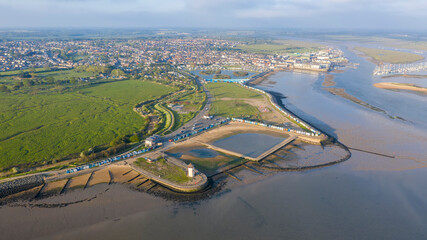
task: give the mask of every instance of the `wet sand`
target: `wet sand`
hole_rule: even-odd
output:
[[[110,170],[110,171],[113,176],[113,181],[111,182],[118,183],[125,183],[139,175],[139,173],[135,171],[129,166],[114,166],[108,169]]]
[[[110,177],[109,169],[107,168],[105,168],[94,172],[88,186],[92,186],[103,183],[110,183],[111,178]]]
[[[414,91],[423,93],[427,93],[427,88],[422,87],[412,84],[397,83],[391,82],[383,82],[379,83],[376,83],[372,85],[378,88],[393,90],[403,90]]]
[[[329,74],[325,74],[324,81],[322,82],[322,86],[325,87],[331,87],[336,85],[336,82],[334,80],[334,75]]]
[[[348,240],[361,239],[426,239],[427,233],[427,191],[423,184],[426,180],[425,157],[426,130],[412,124],[388,118],[381,114],[362,108],[340,98],[332,97],[324,91],[311,90],[317,79],[303,79],[284,75],[283,79],[276,78],[278,85],[273,87],[288,97],[286,101],[297,114],[316,116],[307,119],[329,133],[337,135],[341,141],[353,147],[398,156],[390,158],[353,150],[349,161],[330,167],[302,172],[270,173],[262,170],[258,173],[245,168],[230,171],[237,179],[228,177],[224,174],[216,176],[214,182],[224,182],[222,190],[206,200],[181,203],[166,200],[153,194],[162,188],[149,182],[142,185],[148,188],[154,185],[149,194],[128,189],[129,184],[99,184],[84,190],[80,189],[61,195],[0,208],[0,230],[4,239],[141,239],[291,239],[343,239]],[[304,145],[295,144],[295,150],[285,149],[277,154],[303,158],[307,162],[325,159],[319,154],[320,145],[313,149]],[[299,164],[292,159],[282,164]],[[407,105],[413,112],[417,112],[413,105]],[[396,104],[391,104],[383,109],[394,108]],[[282,88],[278,84],[287,81]],[[426,108],[422,104],[420,113]],[[376,98],[384,100],[380,94]],[[336,152],[332,150],[331,155],[335,156]],[[342,83],[337,76],[337,82]],[[370,81],[366,86],[372,86]]]
[[[68,186],[69,189],[77,188],[81,188],[85,186],[90,177],[91,173],[87,173],[89,174],[80,175],[82,176],[73,177],[70,182]]]
[[[314,166],[331,162],[338,161],[347,155],[347,151],[343,148],[339,146],[333,144],[324,146],[312,145],[303,143],[297,140],[291,144],[284,147],[280,149],[276,152],[269,156],[263,160],[263,164],[270,167],[291,168],[293,167],[296,168],[307,166]]]
[[[46,183],[43,189],[40,193],[41,195],[50,194],[55,194],[60,193],[62,189],[63,189],[65,185],[68,181],[68,179],[64,179],[58,181]]]

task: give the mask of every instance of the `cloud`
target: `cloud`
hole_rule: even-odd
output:
[[[251,18],[266,18],[289,17],[301,17],[314,16],[312,17],[327,16],[330,14],[348,13],[350,18],[354,12],[375,12],[381,16],[382,13],[404,15],[417,15],[424,16],[427,9],[427,3],[422,0],[350,0],[276,0],[268,4],[258,5],[255,7],[248,7],[235,10],[238,17]]]
[[[127,26],[130,21],[148,25],[153,25],[195,27],[213,26],[220,27],[247,26],[260,26],[287,27],[286,23],[303,23],[308,26],[319,24],[332,27],[337,26],[358,26],[359,21],[368,26],[381,24],[385,26],[394,25],[416,24],[423,25],[419,22],[427,22],[427,2],[423,0],[0,0],[0,26],[4,27],[12,24],[26,26],[49,25],[49,21],[54,25],[80,26],[86,19],[90,19],[89,25],[98,26],[107,26],[111,24]],[[370,25],[367,21],[374,21]],[[16,21],[10,21],[11,17]]]
[[[110,13],[137,12],[150,12],[155,13],[183,11],[186,5],[185,0],[122,0],[118,1],[114,0],[12,0],[14,1],[6,0],[0,0],[0,6],[11,7],[11,8],[28,10],[29,9],[36,11],[49,11],[51,10],[71,12],[76,11]]]

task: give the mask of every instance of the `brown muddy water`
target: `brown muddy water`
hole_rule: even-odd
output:
[[[268,172],[262,169],[257,171],[244,167],[229,172],[236,178],[219,175],[214,179],[219,190],[208,197],[195,200],[179,201],[136,190],[121,184],[101,184],[85,189],[78,189],[64,194],[33,201],[11,203],[0,208],[1,239],[317,239],[427,239],[427,155],[427,104],[421,96],[401,93],[397,95],[390,91],[373,88],[371,74],[374,65],[355,55],[346,51],[351,61],[360,63],[359,68],[340,73],[334,73],[337,87],[345,88],[348,93],[386,111],[386,114],[369,109],[329,93],[322,88],[322,75],[316,74],[283,72],[270,76],[270,80],[260,87],[264,89],[279,92],[288,98],[282,100],[286,106],[320,129],[337,138],[344,144],[357,150],[351,150],[351,158],[345,162],[324,168],[297,172]],[[321,147],[296,143],[296,147],[278,151],[269,164],[284,166],[295,166],[339,158],[343,152],[330,145],[322,151]],[[400,116],[406,120],[395,119],[389,116]],[[367,152],[374,152],[393,157],[377,155]]]

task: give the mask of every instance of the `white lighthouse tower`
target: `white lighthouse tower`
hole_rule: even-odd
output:
[[[187,167],[187,176],[193,178],[195,174],[195,170],[194,166],[190,163]]]

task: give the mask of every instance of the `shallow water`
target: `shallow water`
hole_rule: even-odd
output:
[[[344,158],[347,156],[347,151],[340,146],[334,145],[329,145],[323,146],[300,143],[295,145],[298,147],[290,147],[295,144],[293,144],[281,149],[265,159],[269,160],[274,162],[268,165],[272,167],[291,168],[303,167],[308,166],[316,166],[342,160]]]
[[[190,154],[196,157],[201,158],[212,158],[217,156],[220,155],[219,153],[213,150],[205,148],[196,148],[198,149],[193,149],[189,151]]]
[[[254,133],[241,133],[222,139],[215,141],[213,145],[221,148],[235,152],[251,157],[255,158],[276,145],[285,140],[285,138],[276,137],[264,134]]]
[[[427,239],[427,189],[424,184],[427,180],[427,132],[426,128],[427,106],[423,100],[412,94],[401,94],[372,87],[371,65],[361,58],[351,54],[351,60],[362,63],[359,69],[342,74],[336,74],[337,87],[343,87],[351,94],[394,115],[403,116],[407,121],[397,120],[328,93],[321,88],[321,75],[283,72],[270,77],[274,84],[264,84],[263,88],[280,92],[285,95],[284,104],[320,129],[336,137],[346,145],[358,149],[396,156],[391,158],[353,150],[351,159],[340,164],[325,168],[301,172],[287,172],[263,175],[248,171],[233,173],[240,178],[252,176],[243,182],[229,178],[221,192],[206,200],[183,203],[172,202],[144,193],[131,190],[121,185],[102,185],[84,190],[33,202],[71,202],[96,196],[96,198],[58,208],[47,208],[25,203],[21,206],[5,206],[0,208],[0,230],[6,239],[199,239],[418,239]],[[317,153],[319,148],[306,148],[307,153]],[[301,149],[293,152],[306,156]]]

